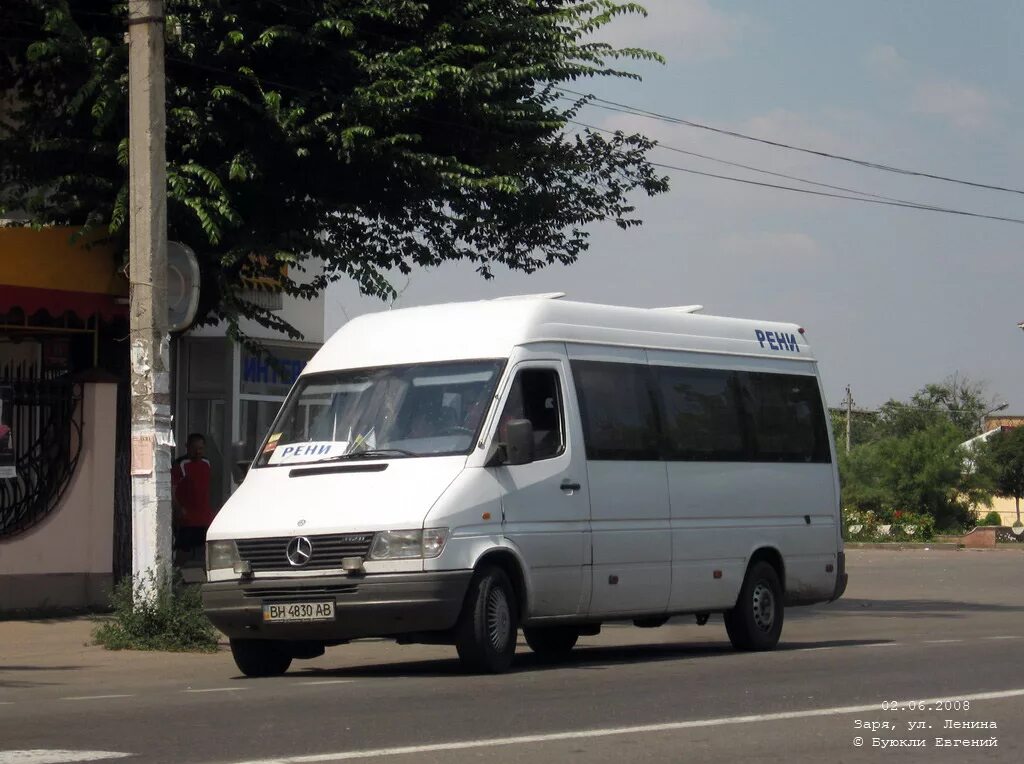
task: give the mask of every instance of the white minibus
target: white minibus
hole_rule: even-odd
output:
[[[281,675],[294,661],[361,637],[390,637],[404,643],[453,644],[468,670],[501,673],[512,663],[519,628],[537,655],[555,660],[609,621],[630,621],[641,627],[661,626],[672,616],[691,614],[703,625],[712,613],[722,613],[730,642],[740,650],[771,650],[779,640],[786,606],[834,601],[846,587],[835,455],[815,359],[801,328],[792,324],[702,315],[697,307],[642,309],[571,302],[553,294],[387,311],[351,320],[328,341],[301,373],[240,485],[209,528],[204,608],[213,623],[228,636],[237,666],[247,676]]]

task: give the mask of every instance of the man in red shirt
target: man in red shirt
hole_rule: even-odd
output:
[[[193,433],[188,436],[185,455],[174,461],[172,468],[172,496],[175,524],[175,546],[179,564],[195,555],[197,549],[202,550],[205,544],[207,530],[214,516],[210,500],[211,465],[204,457],[206,440],[202,434]]]

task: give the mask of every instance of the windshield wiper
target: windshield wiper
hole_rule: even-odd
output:
[[[378,458],[393,457],[414,457],[420,455],[404,449],[388,448],[390,449],[368,449],[349,453],[341,454],[320,460],[316,463],[350,460]]]

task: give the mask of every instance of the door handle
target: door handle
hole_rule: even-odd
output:
[[[581,489],[581,485],[577,482],[573,482],[566,480],[560,484],[560,489],[564,491],[577,491]]]

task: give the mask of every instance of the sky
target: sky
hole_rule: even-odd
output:
[[[1024,225],[823,198],[668,171],[672,191],[656,198],[635,197],[643,227],[623,232],[610,223],[593,229],[591,248],[574,266],[554,266],[529,276],[496,270],[496,278],[486,282],[466,263],[394,277],[399,307],[561,290],[571,299],[641,307],[702,304],[706,313],[800,323],[817,354],[829,405],[838,406],[849,384],[858,407],[871,408],[957,373],[983,383],[994,402],[1010,404],[1006,413],[1024,414],[1024,333],[1015,325],[1024,318]],[[657,49],[667,62],[633,65],[643,82],[596,80],[575,85],[603,98],[713,126],[874,162],[996,185],[1024,189],[1024,29],[1024,4],[1017,0],[964,3],[957,0],[859,0],[855,3],[779,0],[770,3],[699,0],[645,0],[650,16],[619,19],[600,35],[609,43]],[[1024,218],[1024,196],[890,173],[723,136],[706,131],[590,107],[580,119],[601,128],[641,132],[669,146],[870,193],[988,214]],[[329,334],[353,316],[390,307],[342,282],[327,291],[326,321]],[[698,170],[791,185],[802,185],[658,148],[651,160]]]

